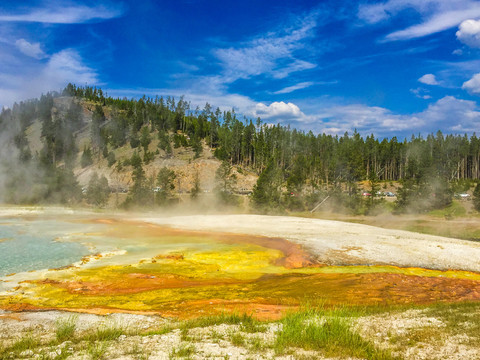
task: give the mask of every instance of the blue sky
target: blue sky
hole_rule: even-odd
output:
[[[67,82],[100,86],[112,96],[138,97],[142,95],[184,96],[193,109],[207,102],[224,110],[234,108],[237,113],[250,118],[261,117],[266,123],[280,123],[304,130],[339,134],[356,129],[363,135],[373,133],[380,137],[408,137],[412,134],[425,134],[439,130],[445,133],[472,133],[480,128],[480,0],[303,1],[299,0],[251,1],[199,0],[153,1],[14,1],[4,0],[0,5],[0,106],[11,106],[13,102],[39,96],[43,92],[62,89]]]

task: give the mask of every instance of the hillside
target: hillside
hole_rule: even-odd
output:
[[[358,133],[337,135],[307,133],[286,127],[262,123],[261,119],[239,119],[234,110],[222,111],[206,103],[203,109],[193,107],[182,98],[163,97],[132,99],[106,97],[101,89],[69,85],[60,93],[52,93],[14,105],[12,109],[4,109],[0,115],[0,133],[2,137],[2,155],[1,200],[10,203],[50,203],[73,204],[84,200],[98,206],[106,205],[106,192],[112,191],[122,194],[119,205],[128,199],[127,206],[166,205],[175,202],[193,190],[193,195],[216,193],[224,203],[237,204],[234,194],[252,194],[251,202],[257,211],[305,211],[313,208],[327,197],[330,209],[355,214],[374,214],[380,211],[425,212],[444,208],[452,203],[453,195],[468,192],[471,196],[480,176],[480,141],[476,136],[444,135],[439,131],[426,137],[412,136],[411,140],[379,139],[371,135],[363,137]],[[385,198],[384,192],[397,193],[397,198]],[[85,196],[86,188],[93,190]]]
[[[215,172],[222,162],[213,156],[213,150],[203,141],[201,154],[197,157],[191,147],[172,148],[172,154],[167,154],[165,150],[159,149],[158,131],[151,131],[152,140],[148,147],[148,151],[154,155],[152,161],[144,165],[146,176],[155,178],[160,168],[167,167],[175,171],[176,176],[175,189],[178,193],[188,193],[193,186],[195,173],[199,173],[200,185],[201,189],[207,192],[212,192],[215,185]],[[106,177],[112,189],[129,189],[133,184],[132,176],[133,168],[129,166],[122,167],[116,166],[108,166],[108,161],[100,153],[93,155],[93,164],[85,167],[81,167],[81,153],[79,153],[74,171],[80,185],[86,187],[94,171]],[[76,145],[78,149],[92,147],[90,132],[95,104],[80,99],[79,103],[82,107],[82,121],[84,126],[76,133]],[[234,169],[237,180],[237,189],[252,189],[258,176],[252,173],[239,172]],[[30,127],[28,139],[31,149],[41,151],[40,131],[41,125],[37,119]],[[54,106],[51,110],[59,116],[65,116],[71,103],[76,99],[72,97],[59,97],[54,99]],[[132,148],[130,142],[113,150],[117,163],[122,163],[126,160],[131,158],[135,151],[140,150]],[[107,105],[104,109],[106,120],[103,126],[108,126],[111,121],[110,115],[111,110]]]
[[[166,131],[162,134],[157,130],[147,125],[140,126],[137,133],[148,132],[149,142],[144,148],[138,144],[134,145],[132,138],[126,136],[122,144],[108,145],[108,136],[104,133],[115,126],[113,117],[118,116],[119,112],[108,105],[99,107],[98,102],[72,96],[53,96],[49,113],[55,127],[57,119],[63,119],[67,125],[72,116],[72,108],[76,113],[76,125],[72,133],[74,158],[63,156],[54,160],[55,167],[71,169],[79,185],[85,192],[94,174],[107,179],[110,189],[124,198],[134,184],[134,166],[130,165],[131,158],[137,155],[143,159],[142,168],[145,173],[146,181],[152,191],[156,188],[156,178],[160,169],[165,167],[174,171],[175,175],[173,195],[177,197],[190,193],[198,178],[201,193],[205,195],[212,193],[218,181],[214,176],[222,162],[214,156],[214,149],[202,138],[199,142],[200,149],[193,150],[189,136],[182,131]],[[45,118],[41,119],[41,110],[31,114],[23,129],[25,142],[21,146],[28,150],[33,158],[41,159],[48,147],[48,135],[45,135]],[[254,172],[234,166],[230,172],[235,181],[231,191],[245,193],[251,191],[258,177]],[[101,108],[104,118],[99,127],[100,142],[95,145],[95,111]],[[160,146],[164,133],[169,140],[175,136],[181,137],[187,140],[181,144],[171,145],[167,148]],[[83,163],[82,158],[87,149],[91,154],[91,161],[87,164]],[[56,146],[58,142],[58,134],[54,134],[52,143]],[[135,131],[124,129],[131,136]],[[109,159],[106,154],[114,157],[114,161]],[[66,139],[70,134],[61,136]],[[2,133],[9,133],[10,129]],[[9,157],[10,162],[15,161]],[[39,107],[38,103],[34,106]]]

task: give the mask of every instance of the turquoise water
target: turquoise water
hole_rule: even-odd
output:
[[[33,220],[2,218],[0,222],[0,277],[8,274],[50,268],[56,268],[68,265],[80,260],[84,256],[90,254],[89,249],[80,243],[90,242],[91,236],[83,233],[99,231],[104,227],[100,224],[83,224],[54,220]]]

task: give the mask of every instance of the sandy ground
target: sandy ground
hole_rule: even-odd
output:
[[[284,238],[300,244],[317,256],[320,262],[333,265],[358,264],[367,265],[387,264],[405,267],[418,267],[443,270],[451,269],[480,272],[480,243],[398,230],[384,229],[366,225],[327,220],[290,217],[254,215],[195,215],[193,216],[158,217],[142,217],[137,220],[189,230],[203,230],[266,236]]]

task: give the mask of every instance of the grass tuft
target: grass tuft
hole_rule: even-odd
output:
[[[231,333],[230,340],[232,344],[233,345],[238,347],[245,346],[246,342],[245,336],[241,333],[237,332]]]
[[[265,343],[263,339],[257,336],[254,337],[249,340],[249,349],[257,352],[266,349],[268,346],[269,345]]]
[[[281,320],[282,329],[278,332],[274,348],[277,353],[283,353],[288,348],[292,347],[323,352],[326,356],[351,356],[374,360],[386,360],[395,359],[390,352],[376,348],[372,343],[364,339],[357,333],[352,328],[348,315],[348,311],[339,310],[308,309],[294,313],[289,314]]]
[[[29,334],[24,337],[18,340],[8,348],[5,350],[8,352],[19,354],[23,352],[28,350],[32,350],[39,346],[39,341],[35,339],[34,338],[32,334]]]
[[[213,328],[210,332],[209,336],[212,342],[218,343],[219,341],[224,339],[224,336],[220,333],[218,332],[214,329]]]
[[[183,343],[178,347],[173,349],[171,353],[170,354],[170,358],[173,359],[179,359],[177,358],[186,359],[190,359],[192,355],[196,353],[196,348],[192,345],[191,344]]]
[[[86,340],[91,342],[100,341],[110,341],[118,339],[120,336],[125,334],[125,330],[121,327],[113,325],[100,325],[95,331],[91,333],[86,336]]]
[[[71,315],[70,317],[58,319],[56,323],[56,337],[57,339],[60,343],[72,339],[75,331],[76,325],[78,319],[78,315]]]
[[[132,347],[127,353],[127,354],[132,355],[132,357],[136,360],[146,360],[149,358],[150,352],[148,352],[141,348],[139,344],[137,343],[135,343]]]
[[[143,336],[162,335],[166,334],[170,332],[174,329],[174,327],[169,325],[165,325],[157,329],[149,330],[145,332],[142,332],[138,335]]]
[[[106,359],[106,356],[107,346],[105,342],[93,342],[93,341],[88,344],[87,353],[89,356],[91,360],[101,360]]]
[[[41,352],[38,356],[37,360],[64,360],[68,358],[68,357],[72,355],[68,348],[64,347],[60,349],[62,350],[58,353],[55,348],[52,348],[50,352],[45,350]]]
[[[210,326],[223,324],[234,325],[241,325],[246,329],[252,329],[258,326],[262,326],[261,322],[255,319],[251,316],[247,314],[227,313],[223,313],[221,314],[212,316],[208,316],[190,320],[183,322],[180,327],[181,329],[185,328],[189,329],[199,327],[206,327]]]

